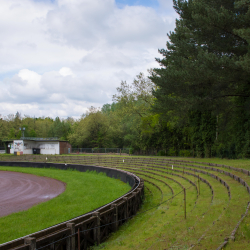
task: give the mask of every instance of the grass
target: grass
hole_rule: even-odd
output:
[[[34,174],[40,176],[45,176],[59,180],[67,184],[65,192],[64,192],[52,200],[39,204],[27,210],[16,213],[0,218],[0,243],[3,243],[12,240],[48,227],[70,219],[83,214],[97,208],[114,200],[129,191],[132,188],[127,184],[113,178],[109,178],[101,173],[97,174],[96,172],[82,172],[67,170],[47,169],[12,167],[0,167],[0,171],[3,170]]]
[[[212,197],[211,190],[207,184],[200,182],[201,192],[197,198],[197,189],[190,185],[189,180],[193,182],[197,185],[197,178],[188,174],[195,171],[186,169],[186,173],[175,172],[175,170],[182,170],[183,167],[178,160],[183,160],[192,161],[194,166],[187,166],[199,170],[199,165],[208,166],[197,162],[202,162],[222,164],[250,170],[250,159],[244,159],[233,160],[214,158],[209,159],[169,157],[115,156],[109,155],[105,156],[89,155],[85,156],[81,155],[75,156],[76,155],[56,158],[51,157],[50,161],[80,163],[84,164],[105,166],[118,168],[130,171],[145,179],[145,201],[137,216],[130,220],[125,224],[105,242],[98,246],[94,246],[93,249],[163,249],[167,249],[171,250],[176,249],[215,249],[229,237],[243,214],[245,213],[247,204],[249,200],[249,195],[246,190],[239,182],[224,174],[207,169],[207,172],[216,175],[225,181],[230,186],[231,198],[229,198],[228,191],[221,183],[207,174],[199,173],[200,177],[206,179],[212,186],[214,192]],[[250,217],[248,214],[238,228],[234,241],[230,239],[228,244],[224,249],[248,249],[250,242]],[[173,195],[169,186],[172,188],[175,195],[182,190],[182,186],[187,188],[187,219],[184,219],[184,213],[183,192],[172,199],[167,200]],[[240,172],[221,167],[216,167],[232,173],[244,179],[250,187],[250,177]],[[167,162],[170,158],[176,161],[173,166],[180,166],[181,168],[174,167],[173,171]],[[168,201],[157,206],[161,201]],[[188,180],[181,178],[185,176]],[[122,159],[125,159],[124,164]],[[168,169],[161,169],[165,167]]]
[[[95,249],[176,249],[190,249],[191,245],[195,249],[216,249],[232,231],[241,217],[241,215],[245,213],[246,205],[249,200],[249,196],[244,187],[234,180],[227,176],[216,172],[208,171],[220,177],[230,185],[232,199],[230,201],[226,188],[213,178],[204,174],[199,175],[209,181],[214,190],[214,196],[211,203],[211,191],[205,183],[201,183],[201,193],[196,203],[195,194],[195,190],[192,188],[187,191],[187,218],[185,221],[183,210],[183,193],[173,199],[172,203],[164,204],[145,213],[138,216],[122,227],[120,231],[112,235],[108,241],[94,248]],[[230,241],[225,249],[248,249],[250,233],[250,226],[249,215],[244,220],[239,229],[236,236],[236,241]],[[164,184],[154,179],[157,172],[158,166],[154,164],[155,171],[151,170],[147,175],[152,177],[145,178],[145,171],[149,171],[147,166],[150,162],[138,162],[139,166],[126,166],[119,164],[116,167],[129,169],[145,179],[155,183],[162,189],[164,196],[168,192]],[[250,160],[234,160],[208,159],[199,159],[181,158],[184,160],[190,160],[202,162],[211,162],[243,168],[250,169]],[[158,195],[159,191],[155,190],[146,181],[145,184],[151,191],[147,198],[147,203],[142,207],[142,211],[147,209],[153,206],[153,199],[154,195]],[[169,177],[173,177],[186,187],[190,185],[187,181],[181,179],[170,175],[171,170],[161,174]],[[238,172],[230,171],[241,177],[250,185],[250,178]],[[176,194],[180,188],[177,184],[167,180]],[[193,181],[193,176],[183,175]],[[164,177],[157,176],[157,180],[163,180]],[[157,157],[159,160],[163,158]],[[229,171],[227,168],[223,170]]]

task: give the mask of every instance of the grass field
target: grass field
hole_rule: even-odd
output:
[[[249,213],[243,220],[237,229],[236,227],[237,224],[245,213],[249,200],[249,195],[245,187],[236,180],[225,174],[211,169],[202,169],[201,167],[210,167],[205,163],[211,163],[222,164],[250,170],[250,160],[246,159],[238,160],[216,159],[179,158],[175,157],[171,159],[166,157],[140,157],[134,156],[130,157],[120,156],[92,156],[94,155],[80,156],[72,156],[50,157],[49,161],[105,166],[127,170],[136,174],[145,180],[145,201],[138,215],[125,224],[105,242],[98,246],[93,247],[93,249],[172,249],[201,249],[205,250],[216,249],[222,245],[225,239],[229,239],[228,244],[220,249],[242,249],[240,250],[250,249],[250,220]],[[250,186],[250,176],[240,172],[224,167],[215,166],[217,169],[229,172],[243,179]],[[186,207],[188,217],[184,220],[184,201],[183,188],[186,188],[187,200]],[[229,191],[221,182],[209,175],[214,175],[226,182],[229,187]],[[198,182],[198,173],[201,178],[205,179],[208,183]],[[41,156],[31,160],[39,161],[43,160],[44,156]],[[230,238],[235,227],[236,230],[235,238]],[[194,172],[201,169],[206,172],[206,174]],[[29,160],[29,157],[15,158],[21,160]],[[181,160],[192,161],[192,163],[184,163],[179,161]],[[177,195],[172,199],[171,197]]]
[[[101,173],[89,172],[82,173],[82,172],[68,170],[44,169],[32,168],[10,167],[0,167],[0,171],[3,170],[13,171],[27,173],[54,178],[64,182],[67,184],[65,192],[61,194],[57,197],[49,201],[37,205],[25,211],[23,211],[0,218],[0,244],[31,233],[70,219],[88,212],[114,200],[129,191],[132,188],[127,184],[115,179],[108,177]]]
[[[106,242],[93,249],[190,249],[217,249],[231,233],[245,211],[249,196],[245,188],[236,181],[225,175],[216,172],[216,175],[221,177],[230,185],[231,199],[229,198],[228,193],[224,186],[215,179],[207,175],[200,174],[200,177],[205,178],[212,186],[214,191],[213,200],[212,198],[211,191],[205,183],[200,183],[201,194],[197,196],[197,190],[186,180],[181,177],[185,177],[192,181],[197,185],[197,179],[189,175],[174,172],[178,163],[173,163],[174,169],[170,165],[167,170],[160,168],[161,165],[152,164],[144,159],[125,166],[119,163],[116,167],[125,169],[135,173],[144,178],[146,187],[146,201],[141,211],[152,208],[156,203],[167,199],[170,195],[170,189],[161,181],[164,181],[172,187],[175,193],[179,192],[181,188],[179,184],[173,181],[177,180],[182,185],[187,188],[191,186],[187,191],[187,220],[184,219],[184,212],[183,193],[177,195],[174,199],[144,213],[131,220],[125,225]],[[250,233],[250,219],[248,215],[241,224],[236,234],[235,241],[230,240],[228,245],[224,249],[249,249]],[[250,160],[244,160],[199,159],[191,159],[177,158],[174,160],[191,160],[195,162],[200,161],[229,165],[244,168],[250,170]],[[230,171],[236,175],[242,177],[250,185],[250,177],[234,171]],[[158,189],[147,181],[152,182],[160,188]],[[191,167],[198,170],[198,165],[203,165],[198,163],[196,167]],[[179,176],[173,176],[172,173],[179,174]],[[173,177],[172,181],[166,178]],[[186,169],[185,172],[193,172]]]

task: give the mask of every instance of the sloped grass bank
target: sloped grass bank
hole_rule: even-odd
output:
[[[78,216],[93,210],[114,200],[129,191],[132,187],[116,179],[110,178],[101,173],[97,174],[96,172],[81,172],[69,170],[47,169],[12,167],[0,167],[0,170],[28,173],[40,176],[44,176],[56,179],[66,183],[66,190],[62,194],[51,200],[37,205],[27,210],[16,213],[0,218],[0,244],[23,236],[43,229]]]
[[[140,212],[147,211],[138,215],[120,228],[118,232],[113,234],[108,241],[103,243],[99,246],[92,247],[95,249],[170,249],[241,249],[248,249],[250,241],[250,219],[249,214],[244,218],[237,231],[235,237],[231,238],[232,232],[246,210],[249,200],[249,194],[244,186],[238,181],[238,177],[242,178],[250,186],[250,176],[242,172],[240,172],[221,166],[216,166],[212,170],[207,162],[222,164],[232,166],[239,168],[250,169],[250,160],[196,159],[175,157],[171,159],[164,157],[99,157],[87,156],[77,159],[77,161],[82,161],[86,164],[97,164],[126,170],[134,173],[145,180],[146,200]],[[187,219],[184,219],[183,193],[155,208],[155,204],[165,200],[172,195],[168,184],[176,195],[184,186],[187,190]],[[236,179],[217,171],[216,169],[223,170],[237,176]],[[73,157],[65,157],[64,162],[76,161]],[[198,182],[198,175],[210,183]],[[223,184],[225,181],[229,188],[228,190]],[[226,246],[222,246],[226,239],[228,242]],[[197,172],[202,169],[207,174]],[[195,186],[191,185],[189,181],[195,182]],[[197,192],[200,185],[200,194]],[[188,161],[193,162],[182,162],[181,160]],[[207,170],[201,167],[208,167]],[[60,161],[64,161],[61,157]]]
[[[250,185],[250,175],[245,171],[229,168],[225,166],[212,166],[207,163],[220,164],[250,170],[250,160],[246,159],[235,160],[219,159],[215,158],[207,159],[171,157],[106,156],[92,155],[84,156],[68,155],[66,156],[49,156],[49,161],[54,162],[104,166],[122,169],[132,172],[144,179],[145,189],[145,201],[141,209],[136,216],[119,228],[118,232],[114,233],[107,241],[98,246],[94,246],[93,249],[153,249],[157,250],[162,249],[187,249],[191,250],[210,249],[222,249],[226,250],[249,249],[250,239],[250,217],[246,210],[250,199],[248,189]],[[21,156],[18,160],[44,162],[44,156]],[[186,187],[187,209],[187,218],[184,219],[183,187]],[[198,181],[198,176],[207,182]],[[11,156],[9,160],[18,159]],[[158,206],[162,201],[167,201]],[[177,195],[172,199],[172,195]]]

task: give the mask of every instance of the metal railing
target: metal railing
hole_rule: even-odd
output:
[[[130,152],[130,148],[72,148],[72,153],[94,153],[111,154],[129,154]]]

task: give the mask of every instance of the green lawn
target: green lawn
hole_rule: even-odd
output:
[[[14,167],[0,167],[0,171],[4,170],[20,172],[34,174],[40,176],[47,176],[61,181],[67,184],[65,192],[64,192],[52,200],[39,204],[27,210],[16,213],[0,218],[0,244],[37,231],[78,216],[104,205],[114,200],[129,191],[132,188],[127,184],[113,178],[110,178],[101,173],[89,172],[82,173],[77,171],[64,170]]]

